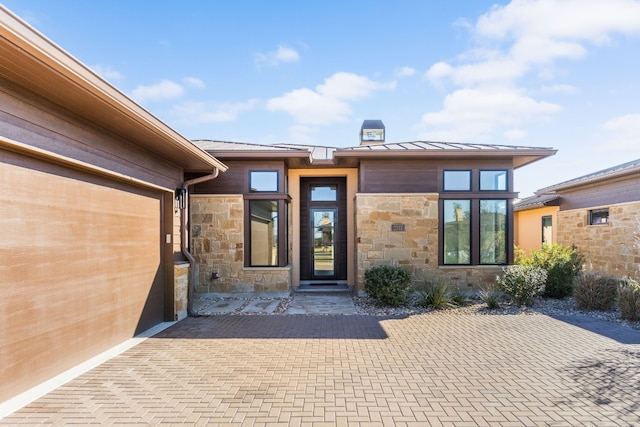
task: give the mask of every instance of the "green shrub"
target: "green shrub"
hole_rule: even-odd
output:
[[[444,279],[437,278],[439,279],[429,279],[424,281],[418,292],[420,296],[419,304],[425,307],[431,307],[437,310],[451,308],[455,307],[456,305],[452,300],[450,295],[448,282]]]
[[[405,304],[411,289],[412,274],[403,267],[382,265],[369,268],[365,272],[365,290],[369,296],[384,304],[395,306]]]
[[[478,291],[477,294],[481,301],[486,305],[489,310],[494,310],[500,308],[501,294],[499,290],[491,288],[483,288]]]
[[[575,301],[578,308],[584,310],[598,310],[605,311],[612,310],[615,304],[618,284],[619,280],[613,277],[591,272],[582,272],[574,279],[573,286],[573,292]]]
[[[585,259],[584,255],[578,251],[576,245],[568,246],[563,246],[556,243],[549,244],[543,244],[542,249],[538,251],[533,250],[528,258],[522,259],[522,265],[531,266],[542,268],[547,271],[547,279],[545,285],[544,296],[547,297],[560,299],[571,295],[573,291],[573,279],[581,272]]]
[[[625,279],[620,282],[618,288],[617,305],[622,319],[632,321],[636,321],[640,320],[640,284],[632,279]]]
[[[514,265],[503,268],[504,275],[496,277],[497,288],[512,298],[518,306],[528,305],[533,297],[543,292],[545,288],[545,283],[547,279],[547,273],[543,268],[526,265]]]
[[[449,296],[451,301],[455,306],[459,307],[463,307],[469,304],[469,295],[465,291],[457,289],[456,289],[449,291]]]

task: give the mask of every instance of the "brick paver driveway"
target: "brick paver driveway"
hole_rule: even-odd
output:
[[[217,316],[187,319],[101,365],[1,421],[0,424],[91,424],[283,426],[369,426],[388,425],[411,426],[497,426],[572,425],[615,426],[640,424],[640,332],[598,322],[578,326],[542,315],[466,315],[433,313],[402,318],[363,316],[305,316],[293,315]]]

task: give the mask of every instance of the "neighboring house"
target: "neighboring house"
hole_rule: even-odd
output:
[[[418,279],[437,276],[448,277],[458,288],[476,288],[493,281],[503,265],[512,263],[514,234],[512,201],[518,196],[512,184],[515,169],[554,154],[555,150],[548,148],[430,142],[384,143],[384,124],[379,121],[364,121],[361,132],[361,145],[349,148],[303,146],[287,144],[265,145],[205,140],[193,142],[229,166],[229,171],[216,180],[195,185],[190,197],[191,249],[201,271],[195,288],[200,293],[237,294],[288,293],[294,289],[322,289],[353,288],[364,291],[364,274],[367,268],[380,264],[400,265],[409,269]]]
[[[515,242],[518,248],[522,250],[527,256],[533,250],[539,250],[545,243],[550,244],[557,241],[557,213],[559,209],[559,196],[552,194],[550,195],[535,195],[518,201],[514,206],[515,234]]]
[[[557,237],[553,240],[563,245],[575,245],[587,258],[587,268],[621,277],[625,275],[640,280],[640,159],[639,159],[541,189],[536,192],[539,198],[552,200],[559,205],[553,227]],[[518,221],[516,235],[524,235],[529,224],[541,224],[543,215],[548,215],[541,206],[526,205],[528,199],[524,199],[515,205]],[[531,219],[527,222],[519,220],[526,211]],[[521,242],[517,240],[516,244],[520,246]]]
[[[226,167],[146,111],[0,5],[0,233],[2,237],[0,279],[0,403],[157,325],[186,315],[186,277],[182,262],[180,211],[174,206],[176,188],[184,188],[184,173],[211,178]]]

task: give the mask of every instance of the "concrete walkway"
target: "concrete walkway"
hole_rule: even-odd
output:
[[[565,321],[541,315],[464,315],[438,312],[401,318],[354,315],[261,315],[251,316],[221,315],[186,319],[70,382],[0,421],[0,425],[123,425],[314,426],[640,426],[640,331],[622,330],[615,324]]]

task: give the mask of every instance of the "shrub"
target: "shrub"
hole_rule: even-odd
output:
[[[499,290],[491,288],[483,288],[485,289],[480,289],[477,293],[478,296],[485,305],[486,303],[488,310],[494,310],[500,307],[501,294]]]
[[[504,274],[496,278],[496,282],[498,289],[502,291],[513,299],[518,306],[528,305],[533,297],[543,292],[545,288],[545,283],[547,279],[547,273],[543,268],[526,265],[514,265],[503,268]]]
[[[544,296],[547,297],[560,299],[571,295],[573,291],[573,279],[581,272],[585,259],[584,255],[578,251],[576,245],[568,246],[563,246],[556,243],[543,244],[541,251],[533,250],[528,258],[522,260],[522,265],[531,266],[542,268],[547,271],[547,279],[545,285]]]
[[[458,307],[463,307],[469,304],[469,295],[465,291],[457,289],[455,289],[451,291],[450,290],[449,295],[450,299],[453,304]]]
[[[450,295],[448,283],[445,279],[432,279],[430,280],[425,280],[419,292],[420,298],[419,304],[426,307],[431,307],[437,310],[451,308],[455,307],[456,305],[452,300]]]
[[[623,279],[618,286],[618,292],[617,303],[621,318],[630,321],[636,321],[640,320],[640,284],[632,279]]]
[[[382,265],[369,268],[365,272],[365,290],[369,296],[384,304],[395,306],[405,304],[411,289],[411,284],[412,274],[403,267]]]
[[[612,310],[615,304],[618,284],[619,280],[613,277],[591,272],[583,272],[574,278],[573,287],[573,292],[576,304],[579,309],[586,310],[600,310],[605,311]]]

